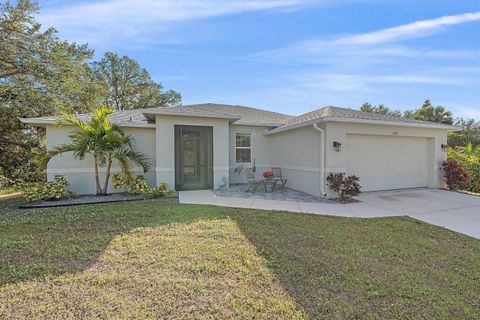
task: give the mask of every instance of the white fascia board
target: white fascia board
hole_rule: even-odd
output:
[[[56,120],[42,119],[34,118],[19,118],[22,123],[35,125],[37,126],[44,127],[48,125],[71,125],[69,124],[63,124],[59,122]],[[137,123],[121,122],[115,123],[114,121],[114,124],[120,127],[129,127],[150,128],[155,128],[155,124],[145,123]]]
[[[153,112],[144,113],[144,115],[148,118],[149,115],[158,116],[178,116],[189,117],[208,118],[224,119],[233,120],[239,120],[239,118],[237,117],[226,116],[218,115],[210,115],[195,113],[187,113],[168,111],[170,112],[157,112],[153,113]]]
[[[314,123],[332,122],[349,123],[355,123],[375,125],[379,125],[408,127],[423,128],[444,130],[453,131],[461,131],[462,129],[453,125],[431,124],[415,123],[378,120],[358,119],[335,117],[325,117],[320,119],[312,120],[294,125],[284,128],[280,127],[266,132],[265,135],[274,134],[307,126],[311,125]]]

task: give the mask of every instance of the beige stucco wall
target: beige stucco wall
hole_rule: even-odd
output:
[[[270,158],[270,148],[269,137],[264,135],[265,131],[271,127],[236,125],[231,125],[229,129],[229,152],[230,174],[230,183],[234,184],[241,183],[246,183],[246,171],[245,169],[253,166],[253,161],[255,158],[256,171],[256,175],[258,178],[262,178],[262,172],[271,169]],[[235,147],[236,145],[236,133],[247,133],[251,134],[252,158],[252,163],[236,163]],[[237,171],[234,170],[238,167]]]
[[[47,169],[47,178],[49,182],[54,179],[56,175],[63,175],[70,184],[70,190],[78,194],[90,194],[95,193],[95,183],[93,159],[88,154],[84,160],[75,159],[70,152],[52,158],[48,164]],[[145,175],[148,181],[152,186],[156,185],[155,166],[155,132],[154,128],[123,128],[124,131],[134,137],[137,150],[143,153],[147,156],[152,167]],[[68,136],[74,128],[70,126],[64,126],[60,127],[52,126],[47,126],[46,130],[47,146],[47,151],[58,145],[71,142]],[[118,172],[119,168],[118,163],[114,162],[112,168],[112,172]],[[135,174],[140,175],[144,174],[140,167],[135,167]],[[100,167],[100,178],[103,182],[105,169]],[[117,192],[112,186],[110,179],[109,192]]]
[[[252,133],[252,159],[256,160],[257,174],[260,179],[262,172],[274,166],[281,167],[289,187],[315,195],[321,195],[322,165],[323,160],[320,155],[321,135],[312,125],[271,135],[264,135],[267,127],[234,125],[230,125],[228,120],[208,118],[172,116],[157,116],[155,127],[149,128],[123,128],[136,139],[137,149],[147,155],[153,168],[145,175],[152,186],[165,181],[171,189],[175,187],[175,178],[174,125],[213,126],[213,154],[214,188],[218,188],[225,176],[232,183],[245,183],[245,169],[239,175],[234,169],[240,165],[235,162],[235,132]],[[320,125],[325,131],[326,146],[324,159],[325,163],[325,176],[330,172],[347,172],[348,162],[347,156],[348,136],[357,134],[390,137],[422,137],[427,139],[427,181],[428,187],[438,188],[443,186],[440,164],[446,157],[446,153],[441,150],[441,144],[447,144],[447,131],[442,129],[432,129],[397,126],[328,122]],[[48,165],[47,172],[48,179],[52,180],[58,174],[64,175],[71,184],[71,190],[78,194],[95,193],[93,161],[88,155],[83,161],[74,159],[69,153],[54,157]],[[66,126],[61,127],[47,126],[47,149],[69,142],[68,134],[72,131],[72,127]],[[336,152],[333,147],[334,140],[343,143],[342,151]],[[136,174],[143,174],[141,168],[135,168]],[[113,172],[118,171],[118,164],[114,164]],[[329,188],[325,185],[325,190],[330,196]],[[254,164],[244,164],[244,169]],[[115,191],[110,184],[109,191]],[[101,168],[101,177],[105,173]]]
[[[210,126],[213,127],[213,180],[214,188],[218,188],[225,176],[228,180],[229,172],[229,120],[221,119],[194,117],[156,115],[156,140],[157,144],[156,155],[156,173],[157,181],[167,183],[172,190],[175,186],[175,172],[174,125]]]
[[[373,135],[395,137],[420,137],[428,139],[427,146],[427,186],[431,188],[440,188],[444,186],[442,179],[441,162],[446,159],[447,154],[441,150],[441,144],[447,144],[447,130],[441,129],[418,128],[414,127],[361,124],[329,122],[327,124],[326,136],[327,140],[326,144],[327,148],[326,157],[326,173],[333,172],[344,172],[348,173],[347,166],[348,162],[346,148],[348,148],[348,143],[347,134],[358,134]],[[336,152],[333,147],[334,140],[342,143],[342,151]]]
[[[288,179],[287,186],[307,193],[319,196],[321,195],[321,187],[320,189],[322,159],[320,157],[321,133],[310,126],[308,126],[271,135],[267,135],[270,140],[270,153],[271,165],[281,167],[283,175]],[[319,125],[323,130],[326,125]]]

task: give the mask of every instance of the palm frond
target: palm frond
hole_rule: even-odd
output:
[[[40,167],[45,168],[50,160],[54,157],[60,154],[67,152],[72,152],[76,151],[78,145],[74,144],[62,144],[48,151],[44,156],[40,157],[39,161]]]

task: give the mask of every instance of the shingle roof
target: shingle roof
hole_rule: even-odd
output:
[[[131,110],[117,111],[108,117],[111,122],[117,124],[126,124],[141,125],[145,125],[149,124],[149,120],[145,117],[144,112],[149,112],[150,110],[154,110],[157,108],[152,108],[148,109],[139,109]],[[51,122],[54,123],[60,119],[56,116],[50,116],[49,117],[27,118],[21,120],[26,123],[38,124]],[[90,114],[80,114],[76,116],[81,120],[88,121],[90,117]]]
[[[118,111],[112,114],[109,118],[112,122],[126,126],[130,125],[135,126],[153,126],[152,121],[156,115],[174,115],[200,117],[209,117],[227,119],[233,122],[233,124],[246,125],[255,125],[273,127],[268,133],[274,133],[308,125],[320,121],[332,121],[357,122],[371,121],[386,124],[391,124],[419,126],[448,129],[455,130],[455,127],[432,122],[415,120],[405,118],[366,112],[351,109],[329,106],[312,111],[296,117],[289,115],[237,105],[231,105],[206,103],[174,107],[141,109]],[[56,117],[44,117],[40,118],[34,118],[22,119],[24,123],[38,124],[53,123],[59,119]],[[82,114],[78,116],[84,120],[89,120],[89,114]]]
[[[317,121],[324,120],[326,121],[336,119],[344,119],[347,123],[349,119],[353,122],[360,121],[371,121],[388,122],[402,124],[420,125],[432,127],[447,128],[454,128],[453,126],[427,121],[416,120],[400,117],[360,111],[346,108],[342,108],[329,106],[303,114],[292,119],[290,121],[283,125],[271,130],[270,133],[279,132],[311,124]]]
[[[159,108],[152,112],[146,114],[166,114],[207,117],[212,116],[212,117],[225,118],[235,120],[233,124],[246,125],[254,125],[277,126],[284,124],[291,120],[294,116],[268,111],[244,106],[206,103],[204,104],[199,104],[168,108]]]
[[[108,119],[114,123],[121,124],[134,124],[139,125],[151,123],[148,119],[153,120],[155,115],[172,115],[202,117],[209,117],[227,119],[232,120],[234,124],[245,125],[255,125],[276,127],[286,123],[294,117],[289,115],[243,106],[207,103],[203,104],[198,104],[174,107],[156,108],[127,110],[114,112]],[[34,118],[24,119],[26,123],[37,123],[54,122],[59,119],[56,117],[43,117],[39,118]],[[89,120],[89,114],[79,114],[79,118],[85,120]]]

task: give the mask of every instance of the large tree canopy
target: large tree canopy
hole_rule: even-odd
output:
[[[148,71],[140,66],[138,62],[126,56],[120,57],[116,54],[112,52],[107,52],[100,61],[94,63],[95,70],[98,77],[105,83],[108,93],[104,100],[104,104],[113,109],[121,111],[122,110],[146,108],[172,106],[178,105],[181,100],[180,94],[172,90],[162,92],[163,86],[157,83],[152,80]]]
[[[93,53],[85,46],[59,40],[53,28],[42,31],[40,24],[35,21],[34,15],[38,10],[38,5],[27,0],[19,0],[14,3],[8,2],[0,4],[0,166],[0,171],[14,179],[21,173],[34,176],[30,169],[35,168],[32,153],[40,152],[41,139],[36,130],[23,126],[19,121],[19,117],[47,116],[57,114],[61,111],[74,111],[87,112],[100,102],[101,91],[100,82],[95,79],[88,63]]]
[[[382,104],[375,106],[369,103],[364,103],[359,110],[366,112],[371,112],[388,115],[397,116],[418,120],[431,121],[446,124],[453,124],[463,130],[455,132],[449,132],[448,139],[448,144],[452,146],[464,146],[471,144],[474,146],[480,145],[480,122],[472,119],[457,118],[454,122],[452,115],[452,113],[441,106],[433,106],[430,100],[426,99],[421,108],[413,110],[405,111],[403,114],[399,111],[393,111]]]
[[[367,102],[361,106],[360,110],[364,112],[370,112],[382,114],[386,115],[395,116],[401,117],[402,115],[401,111],[397,110],[392,110],[384,105],[380,104],[375,106]]]
[[[448,111],[442,106],[438,106],[434,107],[431,102],[427,98],[424,102],[421,108],[413,111],[409,111],[405,112],[404,116],[412,118],[416,120],[420,120],[436,122],[444,124],[453,124],[453,120],[452,113]]]
[[[19,118],[48,116],[75,112],[84,113],[94,110],[104,103],[116,110],[174,105],[180,104],[180,95],[173,91],[162,92],[162,86],[152,81],[147,71],[139,66],[137,62],[127,57],[119,57],[113,53],[107,53],[102,60],[97,63],[92,62],[93,52],[85,45],[80,45],[59,39],[56,30],[52,28],[45,29],[34,19],[39,9],[37,3],[26,0],[0,2],[0,174],[15,179],[20,177],[36,180],[43,174],[38,170],[37,155],[44,152],[43,142],[43,132],[39,129],[25,126],[20,123]]]

